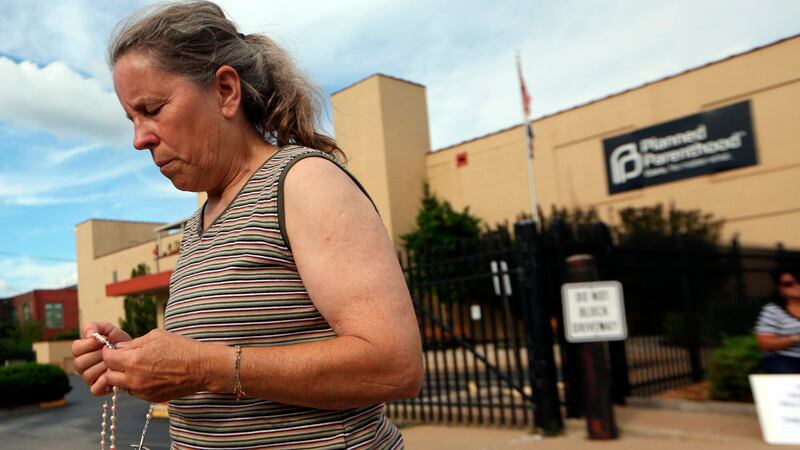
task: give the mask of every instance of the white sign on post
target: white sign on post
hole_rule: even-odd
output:
[[[573,343],[623,340],[627,338],[627,331],[622,286],[618,281],[599,281],[595,282],[567,283],[562,286],[562,301],[565,335],[567,341]]]
[[[757,409],[759,421],[764,439],[768,444],[800,444],[800,375],[749,375],[749,379]]]

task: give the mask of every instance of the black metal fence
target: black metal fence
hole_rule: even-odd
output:
[[[486,424],[536,427],[555,432],[561,421],[557,403],[546,412],[541,414],[540,397],[547,389],[532,390],[533,384],[546,385],[541,380],[542,370],[534,369],[548,364],[532,364],[533,360],[550,358],[549,367],[554,370],[551,354],[534,349],[535,324],[530,305],[533,253],[501,232],[493,239],[428,249],[423,252],[406,252],[401,258],[418,317],[426,367],[422,390],[416,398],[389,403],[389,415],[398,421]],[[555,380],[553,376],[550,382],[555,393]],[[552,348],[552,341],[544,340]]]
[[[720,344],[723,337],[750,334],[761,306],[770,299],[773,291],[772,273],[779,264],[800,263],[800,254],[777,249],[742,248],[735,239],[729,246],[704,249],[682,248],[679,240],[674,248],[657,250],[616,248],[606,254],[604,264],[606,278],[620,280],[624,287],[630,339],[615,346],[617,352],[624,350],[626,366],[616,368],[616,374],[626,373],[627,379],[620,382],[623,388],[627,385],[626,395],[650,395],[703,380],[706,374],[710,355]]]
[[[422,390],[416,398],[389,403],[389,414],[397,421],[489,424],[537,427],[548,431],[560,428],[556,375],[560,381],[561,403],[566,405],[568,417],[582,414],[580,358],[577,347],[564,341],[560,286],[566,280],[563,262],[568,255],[590,252],[596,259],[601,279],[620,281],[623,285],[629,335],[627,341],[610,343],[614,399],[621,404],[628,395],[645,396],[704,380],[711,352],[719,346],[722,337],[750,333],[760,308],[773,292],[771,273],[779,264],[800,264],[800,252],[772,249],[742,248],[735,240],[729,246],[700,248],[684,246],[678,239],[668,248],[629,247],[613,245],[607,227],[595,225],[589,239],[578,242],[556,225],[540,236],[531,224],[515,226],[516,240],[508,233],[496,233],[493,238],[402,254],[401,260],[413,298],[422,337],[426,370]]]
[[[568,254],[591,253],[597,261],[601,279],[620,281],[623,286],[629,337],[626,341],[609,343],[615,401],[623,403],[626,396],[648,396],[704,380],[707,373],[710,356],[721,343],[722,337],[750,334],[761,306],[770,299],[773,292],[772,272],[781,265],[800,265],[800,252],[782,249],[744,248],[734,239],[728,246],[688,246],[678,236],[670,246],[657,248],[617,246],[612,243],[610,234],[603,224],[596,224],[588,239],[578,242],[558,227],[552,227],[546,240],[548,273],[543,277],[551,304],[561,326],[559,286],[565,279],[561,263]],[[565,401],[570,416],[580,414],[580,373],[576,346],[565,342],[560,325],[559,340],[562,378],[565,383]]]

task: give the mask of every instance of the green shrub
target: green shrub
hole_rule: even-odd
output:
[[[0,365],[2,365],[5,360],[17,360],[34,361],[36,358],[32,348],[32,342],[30,339],[8,338],[0,338]]]
[[[28,340],[32,342],[42,341],[44,334],[44,322],[40,320],[29,320],[22,323],[18,328],[16,336],[22,340]]]
[[[6,367],[0,367],[0,407],[7,408],[20,405],[60,400],[72,389],[66,374],[61,368],[53,365],[42,365],[34,363],[25,364]]]
[[[756,339],[754,335],[733,337],[723,337],[722,346],[712,354],[709,366],[710,394],[713,399],[718,400],[735,401],[739,400],[752,401],[752,395],[749,385],[748,374],[759,372],[762,353],[758,347]]]

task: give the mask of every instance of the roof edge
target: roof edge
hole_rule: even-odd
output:
[[[377,72],[352,83],[344,87],[337,90],[330,94],[331,97],[351,88],[370,79],[374,77],[382,77],[393,80],[405,83],[425,89],[425,85],[407,80],[397,77],[388,75],[383,73]]]
[[[166,222],[147,221],[137,220],[112,219],[99,218],[89,218],[82,221],[75,225],[76,227],[88,222],[92,221],[109,222],[132,223],[162,225],[166,224]]]

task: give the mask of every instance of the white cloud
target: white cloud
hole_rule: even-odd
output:
[[[14,257],[0,257],[0,297],[8,297],[35,289],[50,289],[66,287],[77,283],[77,270],[75,262],[55,262],[34,259],[26,256],[16,256]]]
[[[13,55],[19,58],[45,64],[55,61],[62,61],[73,67],[77,67],[102,83],[105,87],[110,87],[110,75],[105,63],[105,48],[108,37],[113,27],[125,13],[134,9],[145,2],[138,0],[116,0],[112,2],[93,0],[68,0],[55,2],[48,0],[3,0],[0,9],[0,52]]]
[[[89,144],[81,145],[66,149],[53,149],[47,153],[47,161],[49,165],[60,165],[76,157],[102,148],[102,144],[98,143],[93,143]]]
[[[104,89],[95,79],[85,78],[61,62],[53,62],[42,68],[28,61],[18,63],[8,58],[0,57],[0,121],[5,121],[22,128],[44,131],[63,139],[82,139],[90,142],[116,146],[130,145],[132,138],[132,128],[127,121],[114,93]]]
[[[43,173],[36,171],[19,173],[11,171],[0,172],[0,204],[19,205],[38,205],[98,201],[113,194],[106,192],[96,192],[89,195],[77,193],[70,194],[70,189],[88,186],[130,175],[151,165],[149,161],[142,159],[137,159],[125,162],[103,170],[92,167],[87,168],[79,172],[63,170],[59,168]]]

